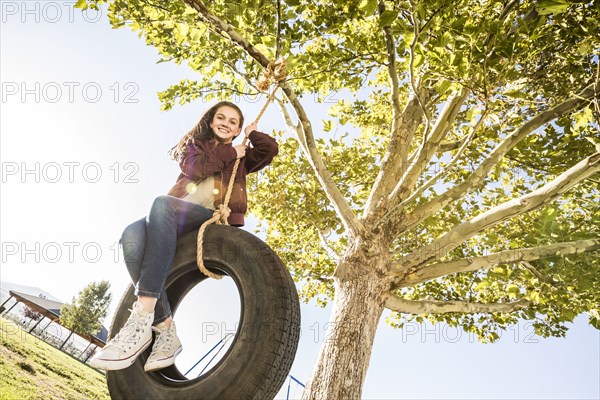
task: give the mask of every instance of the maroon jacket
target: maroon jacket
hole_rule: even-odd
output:
[[[189,183],[198,181],[213,174],[215,181],[215,208],[223,202],[229,183],[236,157],[236,151],[232,144],[221,144],[213,139],[208,141],[195,141],[187,150],[181,159],[180,166],[182,172],[168,194],[180,198],[186,195],[186,187]],[[228,219],[229,224],[235,226],[244,226],[244,215],[247,211],[246,174],[258,171],[269,164],[278,152],[278,145],[275,139],[263,133],[253,130],[248,137],[252,145],[247,150],[245,156],[240,161],[229,205],[231,213]]]

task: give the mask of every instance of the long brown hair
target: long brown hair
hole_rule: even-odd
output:
[[[244,118],[241,109],[235,104],[228,101],[220,101],[208,109],[202,116],[197,124],[186,134],[182,138],[169,152],[170,157],[174,160],[179,161],[180,157],[185,153],[189,145],[190,145],[195,141],[202,141],[214,139],[214,133],[210,125],[218,109],[224,106],[230,107],[236,110],[239,115],[239,127],[241,128],[244,122]]]

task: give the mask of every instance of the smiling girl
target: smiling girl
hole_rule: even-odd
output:
[[[128,226],[120,239],[126,265],[136,289],[137,300],[133,304],[130,316],[123,328],[89,361],[92,367],[108,370],[123,369],[133,364],[136,359],[152,342],[152,331],[156,332],[155,344],[145,366],[145,371],[153,371],[172,365],[182,349],[164,287],[168,271],[174,258],[177,238],[186,233],[198,228],[213,215],[213,211],[223,202],[236,159],[240,160],[229,205],[231,212],[228,219],[230,225],[243,226],[247,208],[246,175],[268,166],[278,151],[278,145],[273,138],[256,130],[256,122],[245,127],[244,131],[252,146],[232,145],[232,141],[240,134],[244,121],[243,114],[236,104],[223,101],[212,106],[201,118],[197,125],[180,140],[170,151],[170,156],[180,164],[181,172],[175,184],[168,193],[155,199],[148,215]]]

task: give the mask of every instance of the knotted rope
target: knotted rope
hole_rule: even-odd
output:
[[[257,82],[256,86],[261,92],[267,91],[270,86],[271,82],[279,83],[286,78],[287,71],[285,63],[283,59],[279,58],[278,60],[271,60],[268,64],[266,68],[261,76]],[[255,121],[258,121],[262,115],[266,106],[264,106],[263,109]],[[268,104],[273,98],[265,103]]]
[[[235,179],[240,162],[240,157],[235,162],[223,204],[220,204],[210,219],[203,223],[198,232],[197,239],[197,262],[200,272],[209,277],[216,279],[221,279],[222,275],[216,274],[208,270],[203,263],[203,239],[204,233],[208,225],[215,223],[228,225],[228,218],[231,212],[228,206],[233,189]],[[267,91],[272,81],[278,83],[285,79],[286,75],[285,61],[281,58],[275,61],[270,61],[256,85],[260,91]],[[263,106],[254,122],[257,124],[268,106],[273,99],[278,87],[276,86]],[[245,135],[242,143],[245,147],[249,137]]]

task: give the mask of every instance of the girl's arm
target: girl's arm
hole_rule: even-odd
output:
[[[249,135],[249,139],[253,146],[246,151],[246,160],[245,162],[248,173],[258,171],[270,164],[273,159],[278,153],[278,145],[275,139],[266,134],[253,129]]]

